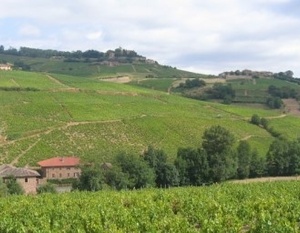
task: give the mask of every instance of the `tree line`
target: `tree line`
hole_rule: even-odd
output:
[[[97,191],[108,187],[116,190],[127,189],[138,189],[146,187],[150,187],[165,188],[177,186],[194,186],[207,185],[232,179],[241,179],[268,176],[297,175],[300,170],[300,139],[291,141],[278,137],[270,146],[269,150],[265,156],[261,156],[256,149],[252,149],[249,143],[245,140],[236,141],[234,135],[224,127],[217,125],[209,128],[203,133],[201,146],[197,148],[185,147],[187,148],[178,148],[175,160],[171,162],[167,155],[163,150],[148,146],[147,150],[139,157],[133,154],[121,153],[116,156],[110,167],[104,167],[100,164],[95,164],[83,166],[81,175],[79,179],[73,183],[73,190],[80,190]]]
[[[49,49],[44,50],[44,49],[31,48],[27,47],[21,47],[18,49],[11,47],[5,49],[3,45],[0,45],[0,54],[4,54],[17,56],[21,56],[37,58],[61,58],[66,60],[64,61],[77,61],[83,59],[100,59],[105,60],[109,59],[113,54],[113,58],[118,58],[125,57],[128,59],[137,57],[142,59],[142,56],[138,55],[135,51],[131,50],[121,49],[123,48],[117,48],[114,50],[109,50],[105,52],[98,51],[93,49],[84,51],[79,50],[70,52],[68,51],[61,51]]]

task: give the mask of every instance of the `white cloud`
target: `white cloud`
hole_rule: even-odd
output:
[[[96,49],[102,51],[120,46],[130,49],[134,49],[138,52],[166,64],[179,67],[190,67],[194,70],[205,71],[215,71],[231,69],[255,68],[272,69],[294,69],[294,73],[300,77],[300,68],[295,64],[300,63],[299,53],[300,17],[297,13],[291,14],[299,4],[294,0],[255,0],[251,1],[235,0],[222,1],[218,0],[162,0],[145,1],[133,0],[45,0],[41,2],[36,0],[27,0],[25,4],[19,7],[21,0],[2,0],[2,6],[0,10],[0,17],[3,24],[8,26],[0,28],[0,33],[3,43],[7,42],[21,46],[25,44],[32,47],[39,46],[65,50],[77,50]],[[17,33],[12,29],[16,25],[21,28]],[[40,38],[40,41],[30,40],[31,37]]]
[[[92,40],[97,40],[101,38],[102,36],[102,32],[100,31],[96,31],[98,32],[92,32],[87,34],[86,37],[87,39]]]
[[[23,25],[19,30],[19,34],[22,36],[29,36],[36,37],[40,35],[40,31],[38,27],[31,25]]]

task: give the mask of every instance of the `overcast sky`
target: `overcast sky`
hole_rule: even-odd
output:
[[[267,70],[275,72],[290,70],[294,71],[296,77],[300,77],[300,0],[148,0],[1,0],[0,15],[0,44],[4,45],[6,49],[11,46],[17,48],[21,46],[36,48],[70,51],[94,49],[102,52],[120,47],[127,49],[133,49],[139,54],[155,60],[162,64],[174,66],[178,68],[209,74],[217,74],[223,71],[250,69],[257,70]]]

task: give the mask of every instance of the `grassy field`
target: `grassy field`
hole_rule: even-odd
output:
[[[164,189],[149,189],[117,192],[108,190],[96,192],[76,192],[60,194],[47,194],[35,196],[13,196],[0,199],[0,211],[1,215],[0,228],[1,232],[95,232],[216,232],[220,233],[235,232],[247,232],[251,233],[260,232],[300,232],[299,221],[300,203],[299,199],[300,185],[299,181],[286,181],[284,182],[271,182],[244,184],[233,184],[229,183],[212,185],[208,187],[192,187]]]
[[[125,151],[139,154],[151,144],[166,151],[171,160],[175,158],[178,147],[198,147],[201,143],[201,138],[204,130],[213,125],[219,124],[229,129],[235,136],[237,140],[247,139],[263,156],[273,139],[266,130],[248,123],[251,116],[256,113],[263,117],[268,117],[271,125],[277,130],[292,139],[299,137],[298,126],[299,119],[291,116],[279,118],[282,114],[279,110],[267,110],[262,108],[242,106],[226,105],[189,99],[159,91],[131,85],[106,82],[94,77],[76,77],[68,75],[14,71],[0,73],[0,87],[25,87],[37,88],[39,91],[0,91],[0,162],[21,165],[36,165],[36,161],[55,156],[77,155],[85,161],[110,161],[112,156],[121,151]]]

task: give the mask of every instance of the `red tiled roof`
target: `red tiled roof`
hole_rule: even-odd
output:
[[[75,166],[79,165],[79,161],[80,159],[76,157],[56,157],[52,158],[38,162],[38,164],[42,167],[60,167],[71,166]]]

